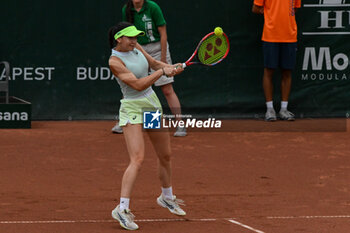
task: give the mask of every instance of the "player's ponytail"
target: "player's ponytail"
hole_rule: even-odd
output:
[[[108,34],[109,44],[111,49],[115,47],[117,43],[117,42],[114,37],[114,35],[118,32],[116,28],[116,26],[114,26],[110,28],[108,32]]]

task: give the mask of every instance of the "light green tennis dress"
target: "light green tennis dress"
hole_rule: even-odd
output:
[[[143,111],[158,111],[162,112],[162,108],[159,100],[156,94],[153,90],[151,86],[146,89],[142,91],[138,91],[132,88],[123,82],[117,77],[116,77],[121,89],[123,96],[119,112],[119,125],[124,126],[129,123],[132,124],[143,124]],[[148,63],[142,52],[136,49],[132,51],[126,52],[120,52],[113,49],[111,55],[119,58],[123,61],[127,68],[129,70],[139,79],[148,76]]]

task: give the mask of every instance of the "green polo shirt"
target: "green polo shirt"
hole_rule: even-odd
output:
[[[132,11],[134,14],[134,24],[138,30],[141,30],[145,32],[145,36],[138,36],[138,43],[142,45],[146,44],[160,41],[160,35],[158,31],[159,26],[167,25],[162,12],[159,6],[154,2],[149,0],[145,0],[142,9],[138,12],[132,7]],[[126,16],[126,4],[122,9],[122,17],[123,21],[127,21]]]

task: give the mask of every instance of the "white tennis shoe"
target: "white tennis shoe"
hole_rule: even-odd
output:
[[[272,108],[268,108],[265,115],[265,121],[271,121],[269,122],[275,121],[277,120],[276,115],[276,113],[274,109]]]
[[[161,194],[157,199],[157,203],[161,206],[168,209],[171,213],[176,214],[174,215],[185,216],[186,214],[187,213],[178,206],[180,205],[185,205],[183,200],[179,199],[178,200],[174,194],[172,199],[168,199],[166,198]]]
[[[119,205],[112,211],[112,217],[117,220],[118,220],[121,226],[122,227],[128,230],[136,230],[139,228],[137,224],[134,221],[135,216],[133,215],[129,209],[126,209],[122,211],[120,210]]]
[[[291,112],[286,109],[281,109],[279,113],[279,116],[282,120],[293,121],[295,120],[295,115]]]

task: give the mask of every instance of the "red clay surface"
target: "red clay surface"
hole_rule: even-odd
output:
[[[231,125],[230,132],[189,132],[189,136],[182,138],[172,138],[173,158],[173,180],[175,194],[187,204],[184,208],[188,214],[185,218],[176,217],[156,204],[156,197],[161,193],[156,172],[156,156],[146,135],[146,158],[134,190],[131,205],[141,232],[163,233],[196,232],[200,233],[207,232],[246,232],[285,233],[305,232],[309,233],[350,232],[349,220],[350,216],[350,156],[349,129],[335,130],[332,120],[284,122],[267,123],[260,121],[226,121]],[[112,134],[110,130],[115,122],[110,121],[44,122],[32,122],[32,129],[0,130],[0,233],[67,233],[126,232],[110,216],[110,212],[118,202],[122,174],[128,163],[128,158],[123,135]],[[317,126],[328,126],[324,132],[319,132]],[[301,128],[300,132],[292,132],[292,128]],[[233,219],[244,226],[227,221]],[[311,129],[308,124],[317,127]]]

